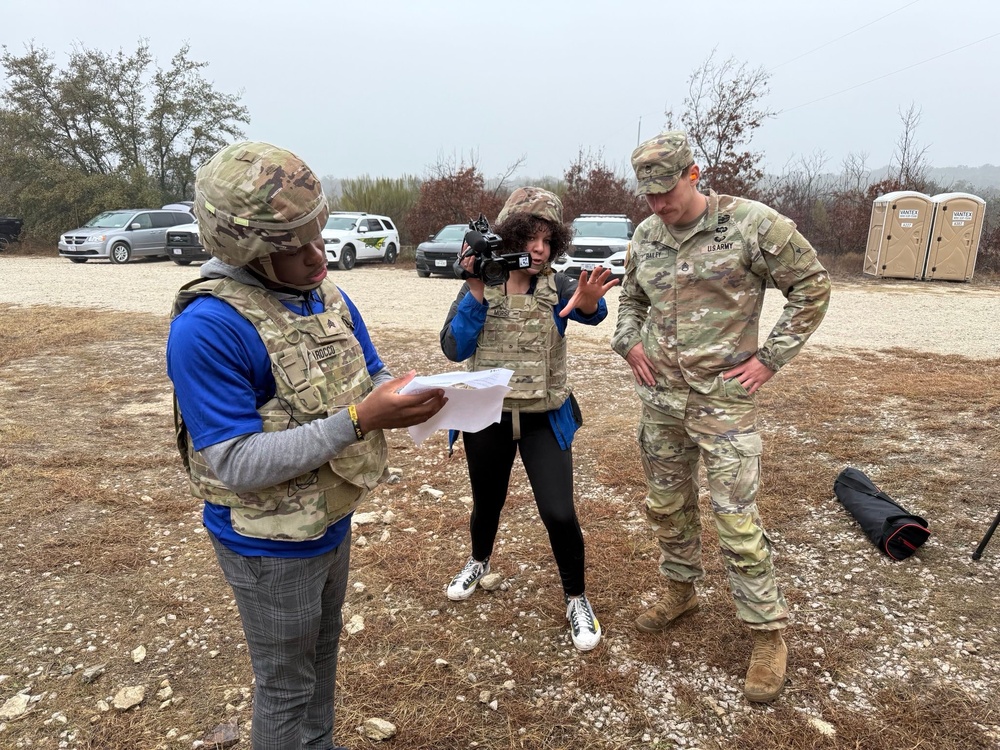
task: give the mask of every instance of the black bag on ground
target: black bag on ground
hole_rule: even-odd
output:
[[[834,491],[838,499],[848,512],[856,519],[867,536],[881,551],[892,559],[898,561],[910,557],[926,540],[930,534],[926,519],[910,513],[882,491],[860,470],[848,466],[837,477],[834,484]]]

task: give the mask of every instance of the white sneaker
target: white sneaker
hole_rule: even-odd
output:
[[[579,651],[589,651],[598,645],[602,636],[601,626],[586,596],[568,598],[566,616],[571,626],[573,644]]]
[[[464,567],[452,580],[447,589],[447,595],[449,599],[456,601],[464,600],[470,597],[476,589],[479,581],[490,572],[489,559],[479,562],[470,557]]]

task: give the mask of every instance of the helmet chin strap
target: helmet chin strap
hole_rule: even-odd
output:
[[[256,258],[249,263],[247,268],[265,280],[272,282],[273,286],[301,291],[311,291],[319,287],[323,281],[302,285],[292,284],[282,279],[278,278],[274,270],[270,255],[262,257]]]

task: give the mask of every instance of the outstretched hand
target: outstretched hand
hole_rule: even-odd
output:
[[[597,309],[599,301],[610,289],[620,282],[617,278],[607,281],[612,274],[611,268],[601,267],[591,272],[582,271],[576,291],[563,309],[559,312],[559,316],[565,318],[575,309],[579,309],[584,315],[592,315]]]
[[[436,414],[443,407],[447,400],[442,389],[434,389],[403,395],[398,392],[416,376],[415,369],[402,377],[391,380],[378,386],[362,401],[356,406],[358,419],[363,433],[378,429],[387,429],[407,427],[422,423]]]

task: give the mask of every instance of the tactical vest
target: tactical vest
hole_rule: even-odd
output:
[[[326,310],[310,316],[295,315],[266,290],[227,279],[196,280],[182,287],[173,305],[172,318],[199,295],[211,295],[228,303],[255,326],[269,353],[276,387],[275,396],[259,408],[264,433],[292,429],[316,419],[327,417],[363,399],[373,388],[361,346],[353,335],[350,312],[333,282],[325,281],[318,290]],[[174,415],[178,446],[187,469],[193,494],[209,503],[230,507],[233,529],[244,536],[293,542],[322,537],[328,527],[352,512],[383,477],[387,464],[387,446],[382,430],[374,430],[317,469],[279,485],[252,492],[235,493],[219,481],[200,452],[195,451],[175,401]]]
[[[470,371],[481,371],[500,367],[513,370],[514,374],[508,384],[511,389],[502,405],[505,411],[544,412],[559,408],[569,396],[566,371],[566,344],[553,318],[553,310],[559,299],[553,275],[538,276],[534,293],[530,295],[506,295],[500,287],[486,287],[484,297],[488,304],[486,320],[478,338],[476,351],[467,363]]]

